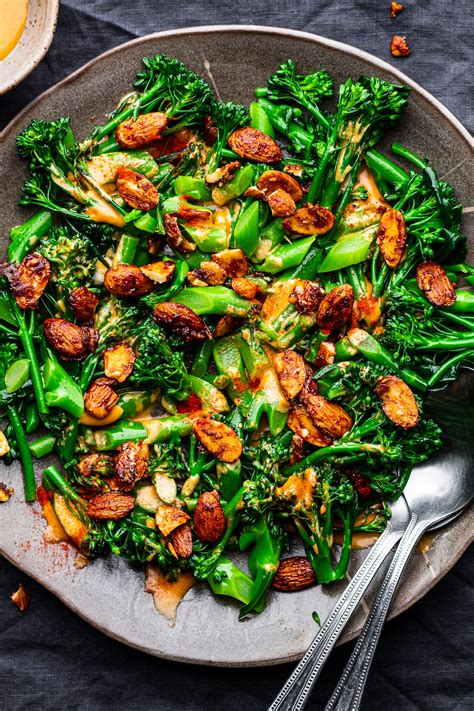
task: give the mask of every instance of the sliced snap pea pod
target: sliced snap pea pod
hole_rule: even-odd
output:
[[[244,317],[251,311],[253,304],[249,301],[239,296],[232,290],[223,286],[210,286],[206,287],[194,287],[188,288],[178,293],[173,300],[188,307],[198,315],[208,314],[221,315],[230,315],[238,317]]]
[[[211,200],[211,192],[203,179],[190,176],[186,176],[178,176],[173,182],[173,186],[174,190],[177,195],[186,195],[198,200]]]
[[[30,363],[29,359],[19,359],[14,362],[11,365],[5,373],[5,384],[7,393],[13,393],[23,386],[29,377],[29,369]]]
[[[374,239],[377,235],[378,225],[374,225],[367,228],[359,232],[347,234],[340,238],[328,251],[319,269],[320,273],[335,271],[364,261],[368,255]]]
[[[256,129],[264,133],[274,139],[275,137],[273,126],[266,113],[258,102],[252,102],[249,109],[251,120],[251,127]]]
[[[30,443],[29,444],[29,449],[32,455],[37,459],[41,458],[49,454],[53,451],[56,442],[56,438],[51,435],[45,435]]]

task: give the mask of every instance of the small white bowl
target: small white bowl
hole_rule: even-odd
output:
[[[6,93],[27,77],[43,58],[50,46],[55,32],[59,7],[59,0],[28,0],[28,13],[25,28],[18,43],[14,48],[0,63],[0,95]]]

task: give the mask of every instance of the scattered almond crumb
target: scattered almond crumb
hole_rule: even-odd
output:
[[[6,437],[3,431],[0,430],[0,456],[4,456],[6,454],[10,451],[10,447]]]
[[[10,597],[13,604],[17,606],[20,611],[24,612],[29,608],[31,597],[31,593],[28,591],[26,589],[22,583],[20,583],[17,591],[13,593]]]
[[[79,553],[76,558],[75,562],[74,563],[74,567],[77,569],[82,569],[86,567],[90,562],[90,558],[87,556],[81,553]]]
[[[393,19],[404,10],[404,5],[398,2],[394,1],[392,3],[391,1],[390,13],[390,17]]]
[[[392,37],[390,49],[391,53],[394,57],[405,57],[410,55],[411,51],[408,45],[404,36],[399,35],[395,35]]]
[[[0,482],[0,503],[4,503],[6,502],[13,496],[14,492],[13,488],[9,487],[8,488],[6,484]]]

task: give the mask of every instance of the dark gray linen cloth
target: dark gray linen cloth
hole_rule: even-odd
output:
[[[227,0],[61,0],[58,28],[47,57],[21,85],[0,99],[0,128],[34,97],[98,54],[125,41],[155,31],[188,26],[235,23],[269,25],[304,30],[355,45],[393,63],[442,101],[468,129],[473,130],[472,43],[472,0],[405,0],[405,10],[394,22],[389,19],[389,0],[243,0],[231,2]],[[266,708],[290,672],[292,664],[264,669],[232,670],[185,666],[153,658],[114,642],[87,625],[41,587],[0,558],[0,711],[51,711],[141,711],[145,709],[206,711],[215,709],[246,711]],[[473,557],[472,549],[430,593],[405,613],[385,626],[363,704],[364,711],[463,710],[474,709],[473,644]],[[349,643],[335,652],[308,707],[322,710],[353,646]],[[10,602],[9,596],[21,581],[33,591],[30,610],[22,615]],[[389,53],[390,36],[394,33],[405,34],[412,48],[412,56],[395,61]]]

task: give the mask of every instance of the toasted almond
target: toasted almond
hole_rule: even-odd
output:
[[[104,370],[106,377],[114,379],[119,382],[124,382],[133,370],[136,359],[136,356],[131,346],[126,343],[120,343],[109,348],[104,351]]]
[[[168,214],[164,215],[164,223],[168,244],[174,249],[182,253],[188,253],[196,250],[196,244],[186,239],[183,235],[178,224],[176,216]]]
[[[377,324],[381,317],[381,309],[379,299],[371,295],[367,295],[357,300],[354,304],[353,315],[357,314],[357,321],[363,320],[368,326],[373,327]]]
[[[128,491],[132,489],[136,482],[148,475],[148,467],[149,449],[147,444],[142,441],[128,441],[118,447],[117,454],[114,459],[114,475],[121,489]]]
[[[395,19],[397,15],[404,10],[404,6],[401,3],[394,1],[391,2],[390,11],[390,15],[391,19]]]
[[[351,315],[354,299],[353,287],[348,284],[343,284],[332,289],[321,301],[318,308],[316,320],[320,328],[331,330],[338,330],[347,323]]]
[[[291,453],[289,461],[290,465],[300,462],[304,455],[304,440],[299,434],[293,433],[291,441]]]
[[[382,408],[387,417],[393,422],[404,429],[409,429],[415,427],[418,422],[419,413],[415,398],[412,391],[405,382],[396,376],[383,376],[378,379],[374,389],[375,392],[382,401]]]
[[[386,263],[390,268],[394,269],[399,266],[404,254],[407,239],[405,221],[401,211],[394,209],[388,209],[382,216],[378,227],[377,244]]]
[[[304,207],[300,208],[292,215],[283,220],[283,227],[286,232],[304,235],[321,235],[326,233],[331,230],[334,224],[335,218],[332,212],[328,209],[317,204],[315,205],[307,203]]]
[[[221,337],[230,333],[238,329],[242,325],[242,320],[228,315],[221,317],[217,323],[215,329],[215,337]]]
[[[31,599],[31,594],[25,587],[21,582],[18,588],[15,592],[11,594],[10,598],[13,604],[22,612],[26,611],[29,607]]]
[[[193,421],[193,431],[203,446],[222,462],[233,462],[240,457],[242,450],[242,445],[237,435],[234,430],[223,423],[207,418],[198,418]]]
[[[203,260],[198,268],[197,268],[187,273],[187,278],[191,285],[196,286],[221,285],[226,281],[227,275],[224,269],[220,265],[213,261]]]
[[[97,348],[99,333],[93,329],[85,326],[78,326],[64,319],[56,318],[48,318],[43,323],[43,329],[47,340],[50,346],[65,360],[82,360]]]
[[[173,530],[170,534],[170,542],[174,550],[178,557],[188,559],[192,554],[193,547],[192,540],[192,533],[190,525],[188,523],[184,523]]]
[[[207,146],[212,146],[216,141],[218,136],[217,129],[211,117],[209,116],[205,116],[203,124],[203,135],[205,142]]]
[[[6,454],[10,451],[10,446],[4,432],[0,429],[0,457],[4,456]]]
[[[334,362],[336,353],[336,348],[334,343],[328,341],[324,341],[319,344],[317,355],[315,361],[315,365],[317,369],[321,368]]]
[[[300,354],[293,350],[286,351],[277,353],[274,357],[274,365],[283,393],[287,399],[293,399],[300,393],[304,385],[306,376],[305,365],[303,358]]]
[[[135,498],[130,495],[117,492],[106,492],[93,497],[88,503],[88,507],[87,512],[90,518],[98,520],[118,520],[129,514],[135,506]]]
[[[144,274],[138,266],[126,264],[119,264],[108,269],[105,274],[104,279],[104,287],[112,294],[125,298],[136,298],[152,292],[155,287],[155,283]]]
[[[150,263],[140,268],[142,272],[147,278],[152,280],[154,283],[163,284],[167,283],[173,278],[176,268],[176,264],[170,260],[167,260]]]
[[[257,187],[261,190],[269,194],[273,192],[277,188],[281,189],[291,196],[292,199],[296,202],[302,198],[303,194],[302,189],[297,180],[286,172],[275,170],[269,170],[263,172],[257,183]]]
[[[288,299],[290,303],[294,304],[298,312],[303,314],[315,312],[317,309],[324,296],[324,291],[316,284],[308,280],[302,280],[298,279]]]
[[[249,127],[245,127],[236,129],[229,137],[228,144],[231,149],[240,156],[257,162],[270,163],[278,162],[282,157],[282,152],[274,140],[266,134],[256,129]]]
[[[212,255],[212,260],[221,266],[230,278],[237,278],[244,277],[248,271],[248,260],[241,249],[226,249]]]
[[[286,192],[281,188],[277,188],[271,192],[267,192],[262,190],[257,187],[250,187],[244,192],[245,197],[252,197],[263,200],[269,205],[273,216],[278,217],[286,217],[293,214],[296,210],[296,206],[294,201],[290,194]]]
[[[353,426],[352,420],[348,413],[338,404],[330,401],[320,395],[310,394],[306,394],[303,401],[314,424],[326,436],[333,439],[338,439],[348,432]]]
[[[190,516],[185,512],[179,508],[173,505],[163,505],[158,508],[155,516],[156,524],[161,533],[166,537],[170,535],[173,531],[190,520]]]
[[[94,453],[84,457],[77,463],[76,467],[82,477],[86,478],[99,477],[108,477],[112,475],[113,471],[113,459],[111,456],[101,453]]]
[[[13,488],[9,487],[4,483],[0,481],[0,503],[6,503],[13,496],[14,492]],[[4,436],[2,432],[1,434]]]
[[[296,556],[281,560],[276,574],[272,582],[272,587],[277,590],[287,592],[291,592],[303,589],[316,583],[316,575],[308,559],[302,556]]]
[[[256,295],[257,291],[257,285],[252,281],[248,279],[242,277],[240,278],[233,278],[231,281],[231,287],[237,294],[243,298],[250,300],[254,299]]]
[[[417,266],[416,275],[418,285],[420,289],[431,303],[438,307],[444,307],[452,305],[456,300],[456,293],[453,285],[447,276],[445,270],[439,265],[433,261],[429,260],[425,260]]]
[[[89,414],[97,419],[103,419],[109,415],[118,400],[118,396],[114,391],[110,385],[113,381],[108,378],[99,378],[90,385],[84,396],[84,405],[85,409]]]
[[[17,304],[22,310],[31,309],[37,309],[39,300],[46,289],[51,273],[51,267],[48,261],[41,255],[34,253],[25,257],[20,265],[13,263],[2,267],[0,271],[8,280]]]
[[[397,57],[402,57],[409,56],[411,53],[410,47],[409,47],[405,37],[400,35],[393,35],[391,42],[390,49],[392,56]]]
[[[241,165],[239,161],[233,161],[223,166],[218,168],[212,172],[205,176],[205,182],[209,185],[215,186],[216,185],[220,187],[230,181],[233,177]]]
[[[212,335],[209,329],[202,319],[189,308],[184,305],[172,302],[162,302],[155,307],[153,314],[154,320],[186,342],[190,342],[194,340],[199,340],[212,339]]]
[[[152,112],[140,115],[136,120],[129,119],[121,123],[118,127],[115,135],[117,142],[122,148],[131,149],[137,149],[149,144],[161,138],[162,133],[168,124],[168,118],[166,114],[159,112]]]
[[[215,490],[208,492],[204,492],[199,498],[194,513],[194,528],[196,535],[201,541],[209,543],[215,543],[221,538],[226,529],[226,522],[221,504],[220,505],[219,496]]]
[[[120,167],[117,171],[117,176],[116,183],[119,194],[128,205],[135,209],[147,211],[156,207],[159,202],[159,195],[157,190],[150,180],[141,174],[124,167]]]
[[[92,322],[97,307],[99,303],[99,299],[85,286],[80,286],[73,289],[69,295],[68,302],[75,318],[82,324]]]
[[[308,412],[304,406],[300,404],[294,403],[291,408],[288,418],[287,425],[291,431],[298,435],[305,441],[315,446],[320,447],[328,446],[331,442],[330,438],[326,437],[314,424]]]

